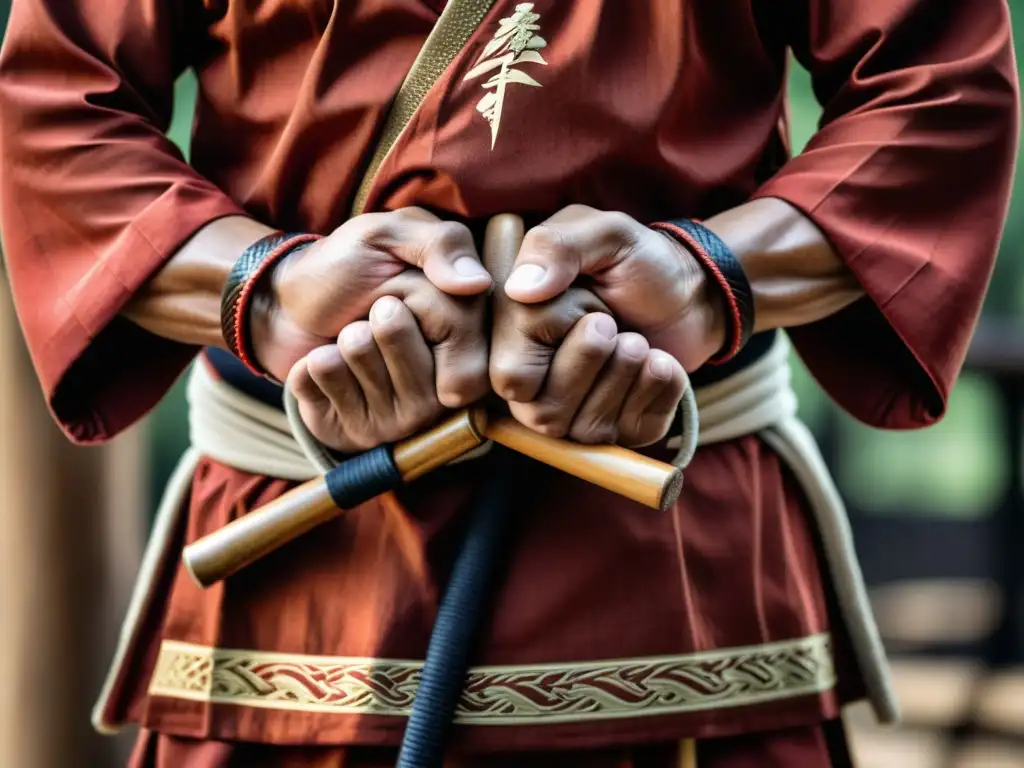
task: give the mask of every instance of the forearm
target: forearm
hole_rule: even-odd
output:
[[[801,211],[779,199],[762,197],[714,216],[703,223],[721,237],[740,261],[750,282],[755,304],[755,332],[810,324],[840,311],[864,295],[863,289],[820,230]]]
[[[232,266],[247,247],[273,230],[254,220],[239,215],[216,219],[195,233],[143,286],[122,311],[123,316],[156,335],[190,345],[226,347],[221,328],[221,293]]]

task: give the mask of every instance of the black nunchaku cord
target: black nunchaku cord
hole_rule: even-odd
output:
[[[488,602],[506,553],[512,518],[509,510],[514,494],[514,475],[525,458],[495,444],[486,460],[491,472],[470,507],[466,530],[437,612],[411,713],[403,737],[396,768],[436,768],[442,764],[446,740],[465,681],[478,630],[487,616]],[[401,484],[401,476],[396,466],[389,446],[382,446],[347,460],[327,473],[325,479],[329,493],[339,509],[351,508]]]
[[[486,482],[471,505],[467,527],[437,612],[411,713],[405,730],[396,768],[436,768],[442,765],[446,738],[464,687],[478,632],[489,614],[489,601],[507,553],[513,518],[509,508],[514,497],[514,476],[522,457],[495,444],[492,448],[490,471]]]

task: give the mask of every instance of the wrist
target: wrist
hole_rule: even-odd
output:
[[[736,356],[744,347],[752,334],[754,325],[754,307],[752,291],[744,269],[729,247],[711,230],[692,220],[679,220],[653,223],[650,227],[669,236],[693,257],[687,261],[696,266],[702,274],[694,279],[694,291],[690,294],[693,307],[703,309],[698,311],[703,318],[703,331],[712,351],[707,361],[711,364],[723,364]]]
[[[693,316],[693,324],[698,338],[705,340],[705,344],[701,352],[702,359],[708,361],[721,354],[729,342],[729,311],[727,298],[717,281],[711,278],[707,270],[686,246],[676,243],[682,252],[687,266],[689,290],[687,295],[691,297],[691,312]]]
[[[254,287],[253,294],[248,307],[246,320],[249,330],[250,347],[256,368],[278,381],[284,380],[273,358],[273,351],[277,345],[274,338],[280,335],[275,331],[280,322],[280,304],[274,288],[274,276],[277,271],[276,267],[271,267],[266,275],[261,278]]]
[[[319,239],[318,235],[275,232],[252,243],[236,261],[223,287],[221,307],[222,332],[228,349],[255,374],[274,378],[268,369],[268,350],[273,348],[274,329],[281,310],[276,298],[274,270],[285,258]]]

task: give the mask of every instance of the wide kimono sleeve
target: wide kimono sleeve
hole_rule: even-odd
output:
[[[238,206],[215,186],[197,175],[165,136],[172,110],[174,80],[187,65],[186,53],[204,38],[188,8],[202,5],[184,0],[14,0],[7,34],[0,57],[0,225],[7,271],[17,313],[38,376],[54,417],[71,439],[85,444],[109,438],[153,408],[185,368],[197,350],[149,334],[118,315],[143,282],[199,228],[218,217],[242,213]]]
[[[794,0],[787,13],[775,13],[797,58],[811,73],[815,92],[824,109],[820,129],[803,151],[758,190],[755,196],[782,198],[816,222],[865,289],[868,298],[825,320],[788,331],[809,370],[839,406],[862,421],[881,428],[904,429],[931,425],[944,414],[951,390],[961,370],[991,276],[1008,206],[1018,140],[1020,102],[1006,0],[877,0]]]

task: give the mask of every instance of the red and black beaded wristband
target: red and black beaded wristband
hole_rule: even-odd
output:
[[[754,304],[751,286],[741,264],[728,246],[713,231],[693,220],[682,219],[654,223],[649,226],[674,238],[688,249],[720,288],[725,298],[727,323],[725,344],[720,352],[707,362],[713,365],[720,365],[734,358],[743,348],[752,335],[754,324]]]
[[[261,278],[267,275],[273,266],[286,256],[299,250],[320,239],[320,235],[310,234],[275,232],[260,239],[248,247],[234,264],[227,278],[222,292],[221,309],[221,325],[224,338],[230,351],[243,362],[248,369],[256,375],[272,378],[259,364],[253,351],[250,324],[250,312],[255,289]]]

